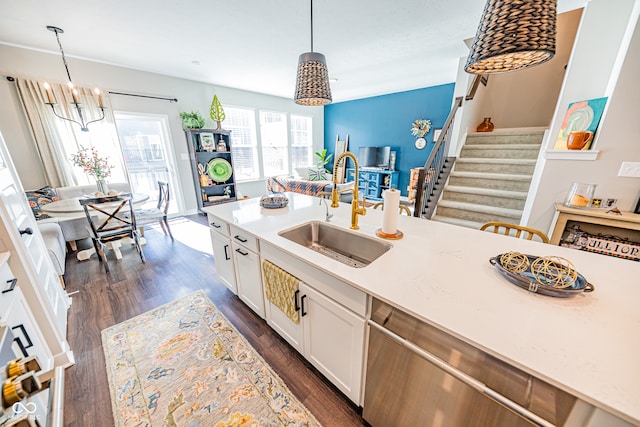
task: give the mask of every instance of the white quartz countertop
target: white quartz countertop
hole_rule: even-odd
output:
[[[265,209],[260,207],[258,198],[208,207],[203,210],[246,231],[292,255],[350,284],[478,347],[497,357],[634,424],[640,424],[640,263],[556,246],[400,215],[397,228],[405,234],[403,239],[389,241],[394,247],[365,268],[351,268],[277,235],[279,231],[313,220],[324,220],[325,208],[317,198],[288,192],[289,206],[282,209]],[[594,292],[580,294],[572,298],[558,298],[531,293],[512,284],[502,277],[489,262],[490,257],[513,251],[539,256],[561,256],[571,261],[575,267],[595,288]],[[373,237],[382,224],[382,212],[368,208],[366,216],[359,216],[360,233]],[[330,209],[332,224],[349,229],[351,205],[341,204],[340,208]]]

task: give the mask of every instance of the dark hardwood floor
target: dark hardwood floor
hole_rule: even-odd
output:
[[[316,417],[324,426],[360,426],[365,425],[357,409],[293,349],[218,280],[215,269],[206,217],[195,215],[187,218],[179,218],[171,222],[171,228],[176,239],[173,243],[159,228],[147,229],[145,235],[148,242],[144,247],[146,263],[142,263],[133,246],[122,245],[123,258],[119,260],[109,253],[110,274],[106,274],[95,255],[88,261],[78,262],[73,252],[67,255],[65,279],[68,293],[73,293],[73,301],[68,314],[68,339],[75,356],[76,364],[66,370],[64,421],[66,426],[113,426],[110,395],[101,340],[101,330],[201,289],[247,339],[257,351],[273,368],[294,394]]]

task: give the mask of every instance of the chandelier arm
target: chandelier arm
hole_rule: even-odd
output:
[[[99,108],[101,111],[102,115],[100,118],[93,120],[87,122],[85,126],[86,127],[88,127],[89,124],[103,120],[105,117],[105,113],[104,111],[106,107],[99,107]]]
[[[65,117],[62,116],[57,113],[55,109],[55,104],[51,103],[47,104],[50,105],[55,116],[61,119],[78,124],[84,132],[86,128],[87,129],[82,119],[82,115],[80,113],[81,122]]]

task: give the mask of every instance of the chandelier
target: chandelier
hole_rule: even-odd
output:
[[[296,88],[294,100],[297,104],[311,106],[319,106],[328,104],[332,102],[332,98],[325,56],[321,53],[313,52],[313,0],[311,0],[311,51],[300,55],[299,60],[297,74]]]
[[[98,107],[102,116],[97,119],[85,122],[85,118],[83,114],[83,108],[80,102],[79,103],[78,91],[74,86],[71,77],[65,55],[58,35],[64,33],[63,29],[53,26],[46,26],[47,29],[55,33],[68,79],[68,84],[72,97],[72,101],[71,103],[75,109],[79,120],[75,120],[70,118],[64,117],[56,112],[56,101],[50,85],[45,82],[44,85],[47,100],[46,104],[51,106],[54,115],[61,119],[78,124],[83,132],[89,132],[88,125],[95,122],[103,120],[105,117],[104,111],[106,107],[104,107],[100,90],[96,88],[94,91],[98,98]]]

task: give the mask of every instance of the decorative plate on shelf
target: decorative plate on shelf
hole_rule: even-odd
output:
[[[222,158],[213,158],[207,165],[207,174],[215,181],[219,183],[227,181],[232,175],[232,167],[230,163],[226,160]]]

